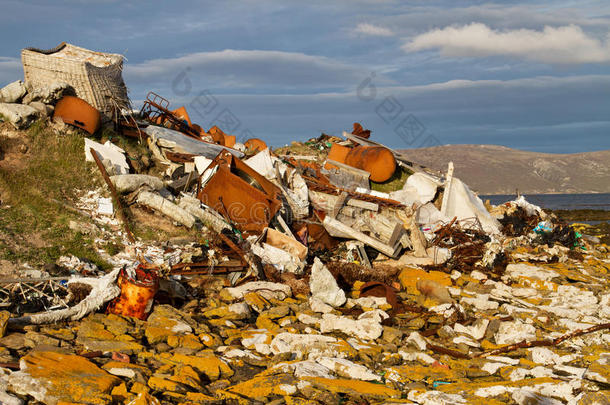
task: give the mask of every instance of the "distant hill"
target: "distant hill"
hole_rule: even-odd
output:
[[[427,148],[401,150],[404,154],[417,163],[445,172],[449,161],[454,161],[454,175],[466,182],[471,188],[481,194],[513,194],[517,188],[522,193],[534,194],[557,193],[610,193],[610,150],[570,154],[554,154],[523,151],[495,145],[447,145]]]

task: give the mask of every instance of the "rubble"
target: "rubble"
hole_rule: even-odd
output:
[[[17,80],[3,87],[0,91],[0,103],[19,103],[27,93],[27,90],[22,80]]]
[[[434,172],[377,143],[359,123],[341,138],[324,134],[288,148],[272,149],[261,139],[240,140],[216,125],[206,130],[192,121],[186,107],[173,108],[165,98],[150,92],[140,111],[101,105],[98,97],[109,89],[88,90],[69,83],[94,112],[86,108],[62,113],[62,100],[71,100],[55,79],[34,80],[27,65],[26,83],[14,82],[0,92],[11,103],[29,100],[36,108],[23,104],[0,104],[0,112],[17,127],[26,127],[39,118],[46,122],[56,100],[54,116],[84,136],[84,160],[96,163],[106,186],[84,191],[75,209],[87,219],[87,225],[70,219],[70,228],[100,240],[116,238],[119,251],[105,254],[111,269],[95,266],[71,254],[56,261],[61,273],[29,268],[0,282],[0,368],[0,403],[17,404],[30,402],[111,404],[258,403],[289,404],[380,403],[607,403],[610,324],[607,246],[598,238],[587,237],[521,197],[496,207],[487,205],[455,175],[452,163],[446,173]],[[169,221],[198,236],[145,242],[134,234],[134,210],[144,209],[150,219]],[[128,136],[151,155],[152,165],[139,165],[121,142]],[[119,132],[101,144],[99,125],[111,116]],[[70,48],[78,54],[92,52],[64,44],[46,54],[64,60]],[[94,53],[93,60],[122,65],[122,57]],[[28,59],[42,52],[29,50]]]
[[[0,114],[17,129],[21,129],[29,127],[39,116],[39,111],[31,106],[13,103],[0,103]]]

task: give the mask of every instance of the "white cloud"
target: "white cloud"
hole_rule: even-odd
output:
[[[5,84],[18,80],[23,80],[23,73],[20,59],[11,57],[4,57],[0,56],[0,87]]]
[[[355,33],[364,35],[373,36],[393,36],[394,34],[390,29],[374,25],[367,23],[360,23],[354,30]]]
[[[439,49],[442,55],[452,57],[476,57],[496,55],[505,55],[539,62],[560,64],[598,63],[610,62],[610,33],[604,42],[589,36],[579,27],[574,25],[555,27],[545,26],[542,31],[524,29],[501,31],[493,30],[483,23],[473,23],[460,27],[452,26],[433,30],[417,36],[402,47],[406,52],[411,52],[429,49]]]
[[[132,81],[153,81],[165,78],[171,79],[186,68],[191,77],[200,79],[219,87],[249,87],[265,85],[306,86],[328,86],[333,87],[351,85],[365,75],[359,68],[326,57],[293,52],[258,50],[237,50],[227,49],[222,51],[193,53],[174,58],[153,59],[141,63],[125,65],[125,74]]]

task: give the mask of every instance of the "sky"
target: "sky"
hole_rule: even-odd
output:
[[[489,2],[449,0],[404,1],[385,0],[287,1],[231,1],[31,0],[4,0],[0,20],[0,86],[23,78],[19,52],[23,47],[53,48],[63,41],[94,50],[125,55],[124,76],[134,107],[139,108],[150,90],[168,99],[173,107],[186,106],[192,120],[206,129],[215,124],[242,139],[257,137],[276,147],[295,141],[306,141],[323,133],[339,135],[357,121],[372,131],[371,139],[401,149],[450,144],[495,144],[537,152],[568,153],[610,149],[610,1],[509,1]]]

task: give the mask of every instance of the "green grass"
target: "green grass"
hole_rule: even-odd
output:
[[[13,261],[26,262],[32,265],[41,265],[54,262],[62,255],[70,254],[90,260],[102,268],[109,268],[108,264],[100,257],[94,248],[92,237],[70,229],[68,224],[71,220],[86,222],[91,220],[65,208],[65,205],[71,206],[77,198],[77,190],[85,190],[97,187],[100,183],[100,176],[95,173],[96,168],[84,161],[84,140],[81,134],[59,134],[49,128],[45,121],[38,121],[32,125],[24,136],[29,146],[29,154],[23,156],[24,162],[14,167],[0,169],[0,190],[3,190],[3,203],[0,207],[0,258]]]
[[[407,179],[412,173],[412,172],[407,169],[403,169],[402,167],[398,166],[392,177],[385,182],[381,183],[378,183],[371,181],[371,189],[376,191],[383,192],[390,192],[400,190],[404,185]]]

